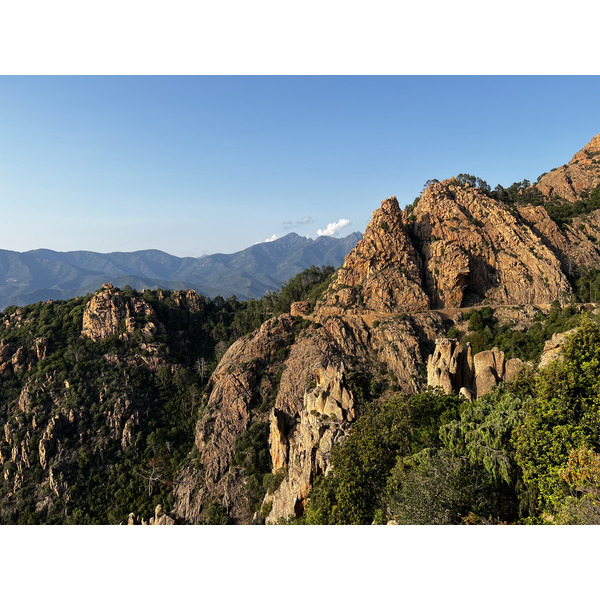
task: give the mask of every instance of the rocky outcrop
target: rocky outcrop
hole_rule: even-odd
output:
[[[305,316],[309,314],[310,308],[310,303],[306,301],[299,301],[291,304],[290,311],[291,316]]]
[[[429,357],[427,365],[427,385],[433,387],[441,387],[445,393],[460,393],[468,398],[479,397],[489,392],[502,381],[511,382],[524,365],[523,361],[517,358],[506,360],[503,352],[496,348],[473,355],[470,344],[463,345],[456,340],[452,339],[441,338],[436,340],[435,350]]]
[[[561,270],[560,261],[536,233],[513,213],[506,204],[489,197],[474,188],[451,179],[430,185],[423,193],[413,212],[406,212],[405,219],[412,222],[413,236],[423,258],[425,286],[434,307],[445,308],[484,304],[547,304],[572,292],[569,282]]]
[[[60,416],[56,415],[49,422],[39,443],[38,451],[40,464],[43,469],[47,468],[51,457],[56,453],[57,447],[57,434],[61,427],[61,421]]]
[[[272,505],[266,523],[275,523],[280,519],[294,515],[299,516],[303,513],[306,499],[316,476],[326,473],[329,467],[330,454],[334,444],[340,443],[348,433],[350,423],[355,419],[354,400],[345,380],[343,364],[337,369],[330,365],[326,368],[316,368],[311,375],[316,386],[305,392],[300,413],[294,420],[280,410],[274,409],[271,415],[270,447],[274,472],[286,471],[286,475],[283,481],[273,495],[265,497],[265,503]]]
[[[488,393],[501,382],[512,382],[526,363],[517,358],[506,360],[504,353],[497,348],[472,355],[470,344],[463,345],[454,339],[441,338],[436,340],[435,350],[429,357],[427,365],[427,385],[433,387],[441,387],[445,393],[461,393],[468,398],[481,396]],[[544,368],[555,360],[560,359],[563,345],[574,330],[563,333],[556,333],[545,343],[543,351],[537,365],[538,370]]]
[[[19,397],[18,406],[22,412],[27,413],[31,410],[31,401],[32,403],[31,394],[31,388],[27,383],[21,390]]]
[[[444,338],[438,338],[436,343],[434,352],[429,356],[427,364],[427,385],[433,387],[441,387],[445,393],[459,392],[463,389],[468,391],[467,395],[472,395],[474,369],[472,352],[470,344],[463,346],[456,340]]]
[[[87,305],[83,315],[82,335],[96,341],[100,341],[117,334],[121,339],[126,339],[135,333],[136,326],[142,329],[144,339],[149,339],[158,333],[164,333],[164,327],[158,320],[154,310],[147,302],[140,298],[130,297],[128,298],[113,288],[112,284],[107,283],[103,285],[102,289],[94,295]]]
[[[560,359],[563,345],[567,340],[569,335],[573,333],[574,329],[564,333],[555,333],[550,340],[546,340],[543,351],[538,367],[542,369],[548,366],[553,361]]]
[[[540,192],[549,198],[558,197],[571,202],[575,202],[580,199],[580,194],[600,185],[600,134],[598,134],[581,150],[575,154],[569,163],[541,176],[535,186]]]
[[[378,361],[395,380],[395,385],[399,391],[410,394],[418,392],[425,382],[421,376],[426,366],[428,358],[435,348],[435,341],[444,331],[443,319],[438,313],[431,312],[409,315],[402,315],[373,322],[373,327],[370,331],[370,338],[369,351],[365,354],[365,359],[372,354],[376,355]]]
[[[573,276],[577,268],[586,267],[597,267],[600,263],[600,252],[597,246],[593,241],[600,231],[600,210],[595,211],[587,215],[575,217],[572,225],[564,225],[562,229],[550,218],[544,206],[518,205],[517,209],[520,217],[544,243],[548,248],[552,250],[560,261],[563,272],[568,276]]]
[[[175,520],[164,512],[162,505],[158,504],[155,509],[155,516],[150,518],[150,525],[175,525]]]
[[[128,515],[128,525],[176,525],[176,520],[164,512],[162,505],[158,504],[155,508],[155,512],[154,516],[150,518],[148,523],[144,518],[136,516],[133,512]]]
[[[171,293],[170,298],[177,307],[185,310],[191,313],[201,313],[204,311],[205,307],[203,299],[193,290],[188,290],[182,291],[178,290]]]
[[[12,363],[13,345],[1,339],[0,344],[0,376],[4,375],[8,373],[12,372]]]
[[[504,378],[505,358],[505,354],[496,347],[491,350],[483,351],[474,355],[473,359],[474,369],[474,391],[477,397],[479,397],[490,392]]]
[[[422,261],[410,240],[396,196],[383,201],[380,209],[374,212],[363,238],[349,254],[326,293],[323,303],[323,308],[330,307],[366,309],[378,313],[427,310],[429,306],[429,299],[422,286]]]
[[[47,340],[42,338],[34,340],[32,348],[27,348],[20,346],[15,348],[14,345],[4,340],[0,341],[0,376],[29,371],[38,360],[45,357],[47,346]]]
[[[389,316],[374,324],[372,315],[338,315],[318,319],[295,335],[295,322],[288,314],[268,321],[254,334],[236,342],[227,352],[214,372],[208,387],[207,411],[197,426],[196,447],[203,470],[199,480],[190,466],[185,468],[176,482],[177,515],[189,522],[201,521],[203,508],[211,499],[218,498],[237,522],[249,523],[253,516],[246,503],[244,472],[231,463],[236,439],[256,423],[264,422],[260,407],[270,397],[275,399],[268,418],[270,432],[268,445],[274,475],[282,480],[278,488],[265,498],[263,506],[269,508],[267,522],[272,523],[303,511],[307,496],[316,477],[328,471],[331,448],[345,438],[355,418],[355,401],[347,379],[349,371],[372,370],[374,378],[386,378],[402,391],[413,392],[418,390],[420,373],[435,339],[443,329],[442,318],[433,312],[409,317]],[[281,373],[278,388],[272,384],[274,373]],[[283,356],[283,363],[278,362],[278,355]]]
[[[455,179],[430,184],[414,207],[400,210],[396,197],[386,199],[374,214],[360,243],[351,251],[313,311],[309,302],[295,302],[287,314],[266,322],[259,330],[233,344],[214,371],[207,390],[207,407],[197,425],[195,452],[176,483],[177,516],[197,523],[207,503],[218,500],[236,522],[249,523],[265,518],[268,524],[302,513],[315,478],[329,471],[331,449],[349,435],[357,410],[351,377],[366,374],[392,392],[418,393],[426,384],[473,398],[486,394],[501,382],[511,382],[524,365],[520,359],[509,359],[497,348],[473,355],[471,347],[443,338],[451,319],[464,331],[462,307],[489,305],[497,307],[497,321],[525,329],[533,324],[541,307],[549,308],[553,301],[571,298],[573,291],[569,282],[574,264],[589,266],[600,265],[600,255],[593,240],[600,236],[600,211],[575,219],[572,226],[557,227],[543,206],[509,205]],[[245,468],[232,462],[236,441],[253,426],[269,426],[268,446],[274,477],[280,484],[265,496],[260,517],[252,514],[245,495]],[[596,138],[572,164],[589,167],[592,184],[596,165]],[[298,334],[294,324],[300,316],[311,323]],[[573,189],[583,189],[580,180]]]
[[[196,426],[195,446],[199,455],[204,471],[200,479],[191,471],[184,470],[175,485],[177,499],[176,512],[187,521],[196,522],[201,518],[205,495],[212,498],[221,497],[226,505],[232,508],[232,516],[240,522],[250,522],[252,515],[246,499],[244,474],[231,464],[237,438],[254,423],[267,420],[268,416],[259,410],[273,393],[275,376],[280,367],[272,365],[276,353],[292,343],[294,338],[295,323],[289,314],[266,321],[253,335],[239,339],[230,347],[213,373],[207,387],[207,406],[204,415]]]

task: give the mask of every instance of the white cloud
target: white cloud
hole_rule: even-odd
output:
[[[270,237],[266,239],[255,242],[254,245],[265,243],[272,242],[280,238],[282,236],[279,234],[275,233]]]
[[[337,222],[329,223],[325,229],[320,229],[316,232],[318,236],[332,236],[339,232],[342,229],[350,225],[351,221],[347,219],[342,218]]]

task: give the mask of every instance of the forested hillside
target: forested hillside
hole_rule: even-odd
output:
[[[205,405],[204,388],[219,359],[233,341],[257,327],[265,318],[289,311],[291,302],[317,294],[334,271],[331,267],[320,269],[314,267],[291,279],[281,290],[256,301],[240,302],[234,298],[210,300],[189,292],[119,290],[106,285],[96,296],[107,296],[118,323],[115,331],[83,327],[87,307],[92,323],[99,323],[89,311],[93,295],[66,301],[39,303],[21,308],[9,306],[0,316],[0,460],[3,471],[0,493],[0,521],[4,523],[125,523],[131,511],[148,519],[160,503],[167,512],[173,507],[172,486],[182,462],[193,447],[195,424]],[[133,316],[118,313],[124,307]]]

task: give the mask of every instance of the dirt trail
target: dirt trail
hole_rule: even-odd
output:
[[[365,312],[347,313],[340,311],[339,315],[347,317],[359,317],[371,328],[374,322],[399,316],[409,314],[418,314],[437,313],[451,320],[455,320],[458,314],[462,314],[467,313],[473,309],[480,310],[486,306],[494,310],[499,308],[518,309],[524,305],[506,304],[498,304],[496,305],[479,305],[455,308],[445,308],[433,309],[426,311],[415,311],[411,313],[407,311],[402,311],[391,313],[382,313],[366,311]],[[538,305],[525,305],[547,312],[551,309],[551,304],[540,304]],[[306,315],[303,317],[313,320],[314,315]],[[584,304],[577,304],[576,307],[584,306]]]

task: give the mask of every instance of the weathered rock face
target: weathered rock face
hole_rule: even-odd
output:
[[[12,362],[13,346],[9,343],[4,340],[0,340],[0,375],[3,375],[8,372],[12,372]]]
[[[463,348],[458,341],[439,337],[436,341],[435,351],[428,357],[427,368],[427,385],[433,387],[441,387],[445,393],[459,392],[463,387],[471,392],[473,385],[473,358],[470,343]]]
[[[348,315],[325,318],[322,327],[303,336],[292,346],[271,418],[270,446],[274,472],[286,472],[283,481],[275,493],[265,498],[265,502],[272,504],[267,523],[276,523],[279,519],[302,514],[308,494],[316,477],[329,471],[331,447],[345,439],[355,418],[354,400],[347,381],[346,357],[353,365],[352,369],[365,370],[376,364],[377,368],[392,377],[399,391],[413,393],[419,389],[419,375],[438,336],[443,329],[441,317],[436,314],[422,314],[407,318],[391,317],[383,319],[375,325],[368,315]]]
[[[567,340],[569,335],[573,333],[574,329],[564,333],[557,333],[553,334],[552,338],[545,343],[543,353],[539,363],[539,368],[542,369],[548,366],[553,361],[560,359],[562,347]]]
[[[427,365],[427,385],[433,387],[441,387],[447,393],[455,392],[462,393],[468,398],[481,396],[488,393],[501,382],[512,382],[526,363],[517,358],[506,360],[504,354],[497,348],[472,355],[470,345],[464,346],[455,340],[441,338],[436,340],[435,350],[429,357]],[[562,348],[572,331],[554,334],[545,344],[543,352],[537,365],[537,369],[542,369],[555,360],[560,359]]]
[[[496,304],[546,304],[571,292],[571,288],[560,268],[560,262],[554,254],[530,228],[513,214],[506,205],[454,180],[448,180],[430,185],[424,192],[413,212],[404,216],[408,220],[414,220],[412,228],[423,258],[425,285],[434,307],[458,307],[485,303]]]
[[[574,219],[573,225],[559,229],[542,206],[509,206],[453,179],[430,185],[414,208],[401,211],[395,197],[389,198],[376,210],[362,240],[350,254],[312,314],[308,302],[292,304],[291,315],[309,320],[311,325],[297,333],[292,316],[283,315],[264,324],[257,332],[235,343],[222,358],[209,383],[206,409],[196,428],[196,448],[203,471],[198,473],[191,463],[182,472],[174,488],[178,516],[192,523],[200,519],[206,502],[218,499],[237,522],[247,523],[254,520],[245,497],[244,469],[231,464],[237,438],[257,423],[269,426],[269,450],[274,473],[283,478],[278,488],[264,498],[262,514],[269,524],[303,512],[314,478],[329,471],[331,447],[347,438],[355,418],[358,401],[351,392],[352,373],[380,373],[401,392],[416,393],[427,384],[471,398],[481,396],[503,381],[512,381],[524,364],[518,359],[508,360],[498,348],[474,354],[455,340],[441,339],[449,327],[443,319],[459,313],[462,306],[496,305],[499,322],[520,322],[515,326],[525,328],[533,324],[539,305],[548,307],[554,300],[567,298],[573,293],[567,277],[573,264],[597,266],[600,256],[593,239],[600,238],[600,211]],[[573,164],[588,167],[590,186],[595,180],[597,136]],[[280,372],[279,384],[274,383],[274,372]],[[257,408],[268,404],[268,413]],[[422,377],[426,365],[427,381]]]
[[[399,391],[410,394],[418,392],[425,382],[421,379],[421,374],[427,364],[428,356],[434,351],[435,341],[445,330],[441,316],[437,312],[413,314],[409,317],[400,316],[383,320],[371,330],[370,352],[376,355],[378,359],[395,378]]]
[[[175,525],[177,521],[164,512],[162,505],[158,504],[155,508],[155,512],[154,516],[150,518],[148,523],[143,517],[138,517],[133,512],[128,515],[128,520],[127,525]]]
[[[331,447],[345,438],[355,417],[355,402],[346,377],[350,369],[345,357],[352,363],[353,371],[376,367],[378,372],[391,373],[399,390],[414,393],[419,387],[419,375],[433,346],[443,329],[442,317],[432,312],[411,317],[386,317],[375,325],[369,315],[337,315],[318,320],[294,336],[294,321],[288,314],[269,321],[251,336],[238,341],[228,350],[209,382],[207,410],[197,427],[196,446],[204,471],[200,476],[190,467],[184,469],[176,484],[177,514],[188,522],[198,522],[209,499],[220,498],[236,522],[247,523],[253,519],[245,498],[245,480],[241,470],[231,464],[236,439],[255,423],[269,421],[269,448],[274,473],[284,475],[279,488],[264,499],[271,507],[267,522],[274,522],[302,512],[314,479],[329,468]],[[264,415],[256,408],[276,392],[272,412]],[[287,347],[290,353],[279,363],[276,358]],[[281,373],[278,389],[273,383],[274,372]]]
[[[469,344],[463,347],[458,341],[444,338],[436,339],[436,346],[427,363],[427,385],[433,387],[442,387],[445,393],[458,392],[469,398],[481,396],[488,393],[502,381],[511,382],[525,363],[519,359],[505,360],[504,353],[496,348],[473,355]]]
[[[49,422],[39,443],[39,447],[38,449],[40,464],[43,469],[47,468],[50,456],[54,454],[57,449],[57,434],[60,430],[61,426],[61,421],[60,416],[56,415]]]
[[[531,229],[558,258],[564,273],[569,276],[574,274],[577,267],[597,267],[600,262],[600,252],[593,241],[600,231],[600,209],[587,215],[574,218],[572,225],[567,225],[561,230],[549,216],[544,206],[518,205],[517,209],[520,216]]]
[[[598,134],[581,150],[575,154],[569,163],[542,176],[535,185],[544,195],[550,198],[557,196],[570,202],[577,202],[580,193],[600,185],[600,134]]]
[[[474,368],[474,387],[475,394],[479,397],[490,392],[504,378],[505,360],[504,353],[497,348],[491,350],[485,351],[475,354],[473,358]]]
[[[383,201],[380,209],[375,211],[363,238],[349,254],[325,296],[323,307],[363,308],[379,313],[427,310],[429,306],[429,300],[422,286],[422,267],[420,258],[409,238],[408,233],[402,219],[402,212],[395,197]]]
[[[171,293],[171,298],[175,305],[192,313],[200,313],[204,311],[205,306],[200,296],[193,290],[187,290],[185,291],[175,291]]]
[[[147,302],[138,298],[127,298],[113,288],[112,284],[104,284],[101,290],[93,296],[87,306],[83,315],[82,335],[88,337],[94,341],[101,341],[113,335],[118,334],[124,339],[133,334],[137,324],[142,330],[144,338],[148,339],[157,333],[164,333],[164,327],[158,320],[154,310]]]
[[[314,370],[313,376],[316,381],[316,387],[305,392],[303,405],[298,416],[294,420],[280,410],[274,409],[271,415],[270,445],[274,472],[286,470],[286,478],[272,496],[264,500],[273,504],[267,519],[267,523],[275,523],[281,518],[286,518],[291,515],[300,516],[303,512],[306,499],[316,476],[327,472],[329,465],[329,457],[334,444],[340,442],[344,439],[355,416],[353,397],[344,379],[343,366],[337,369],[330,365],[326,369],[318,368]]]
[[[36,362],[46,357],[48,340],[45,338],[38,338],[32,341],[31,347],[27,348],[23,347],[16,347],[12,344],[3,340],[0,341],[0,376],[12,373],[19,373],[29,371]]]
[[[310,310],[310,303],[305,301],[299,301],[291,304],[290,311],[291,316],[304,316],[308,314]]]

